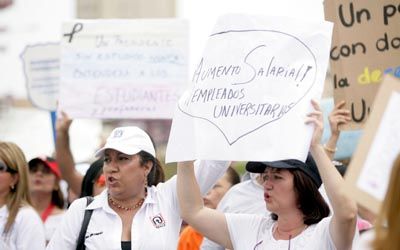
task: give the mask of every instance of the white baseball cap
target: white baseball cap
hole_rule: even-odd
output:
[[[103,156],[106,149],[113,149],[128,155],[133,155],[139,153],[140,151],[144,151],[150,154],[154,157],[156,157],[154,146],[149,136],[146,132],[139,128],[135,126],[129,126],[127,127],[121,127],[115,128],[107,139],[105,145],[95,153],[95,157]]]

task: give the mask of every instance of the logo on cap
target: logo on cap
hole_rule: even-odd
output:
[[[150,217],[150,219],[151,221],[156,228],[160,228],[165,226],[165,221],[162,216],[161,213],[156,215],[152,217]]]
[[[123,130],[122,129],[118,129],[114,131],[113,137],[116,138],[122,137],[123,133]]]

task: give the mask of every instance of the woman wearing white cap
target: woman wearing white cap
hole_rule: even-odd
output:
[[[159,182],[165,177],[160,164],[156,158],[154,146],[150,138],[144,131],[137,127],[121,127],[113,130],[104,147],[96,152],[96,156],[103,156],[104,160],[103,170],[106,178],[106,189],[87,206],[87,200],[83,198],[73,202],[66,214],[62,225],[56,232],[49,244],[47,249],[78,249],[77,244],[84,216],[85,210],[93,210],[84,238],[84,246],[88,249],[176,249],[182,220],[179,215],[176,187],[176,176],[164,183]],[[208,161],[199,163],[196,169],[196,178],[204,195],[224,173],[230,162],[220,162]]]
[[[291,159],[287,160],[268,162],[252,162],[245,167],[251,172],[262,172],[264,182],[264,198],[267,208],[271,213],[271,217],[256,215],[232,214],[224,214],[216,210],[211,210],[204,207],[193,174],[193,168],[190,162],[178,163],[178,195],[183,219],[206,237],[229,249],[274,249],[318,250],[351,249],[357,233],[356,228],[357,210],[356,203],[347,195],[343,185],[344,181],[329,159],[320,143],[323,128],[322,113],[317,103],[312,101],[315,111],[308,116],[307,123],[313,124],[315,128],[310,148],[311,155],[308,156],[306,162]],[[324,185],[333,209],[333,215],[329,218],[329,208],[318,191],[323,180]]]

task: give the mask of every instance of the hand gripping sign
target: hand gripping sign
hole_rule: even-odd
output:
[[[207,159],[234,160],[262,160],[287,157],[305,159],[307,151],[307,144],[310,140],[311,130],[304,125],[304,116],[310,109],[310,98],[320,98],[326,71],[332,25],[326,22],[306,23],[289,19],[239,15],[228,15],[219,19],[215,30],[210,36],[203,55],[193,73],[191,88],[180,98],[174,121],[167,152],[167,161],[198,158]],[[282,150],[278,149],[286,144],[284,142],[295,145]]]

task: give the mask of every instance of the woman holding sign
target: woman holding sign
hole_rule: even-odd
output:
[[[178,164],[178,193],[182,218],[202,234],[229,249],[305,249],[309,250],[330,249],[351,249],[356,232],[357,207],[355,202],[347,196],[343,188],[344,181],[329,159],[320,143],[323,129],[322,113],[318,104],[312,101],[315,111],[309,114],[306,123],[314,125],[315,129],[313,135],[310,148],[311,155],[309,155],[305,163],[297,160],[286,160],[270,162],[254,162],[247,165],[247,170],[253,172],[261,172],[264,180],[264,197],[267,209],[271,212],[271,217],[237,214],[224,214],[218,211],[208,209],[204,207],[194,178],[192,162],[183,162]],[[325,188],[333,208],[333,215],[329,218],[329,208],[317,190],[323,180]]]
[[[72,203],[61,226],[55,233],[49,244],[47,249],[82,249],[82,245],[88,249],[176,249],[182,221],[179,214],[176,186],[176,178],[172,178],[166,182],[162,183],[164,176],[163,170],[156,156],[154,147],[149,135],[138,127],[121,127],[113,130],[108,138],[104,147],[97,151],[96,155],[104,159],[103,170],[107,188],[88,205],[85,198],[78,199]],[[224,173],[230,162],[200,162],[196,175],[203,194],[205,194]],[[88,222],[87,229],[81,230],[85,215],[89,209],[93,212]]]

